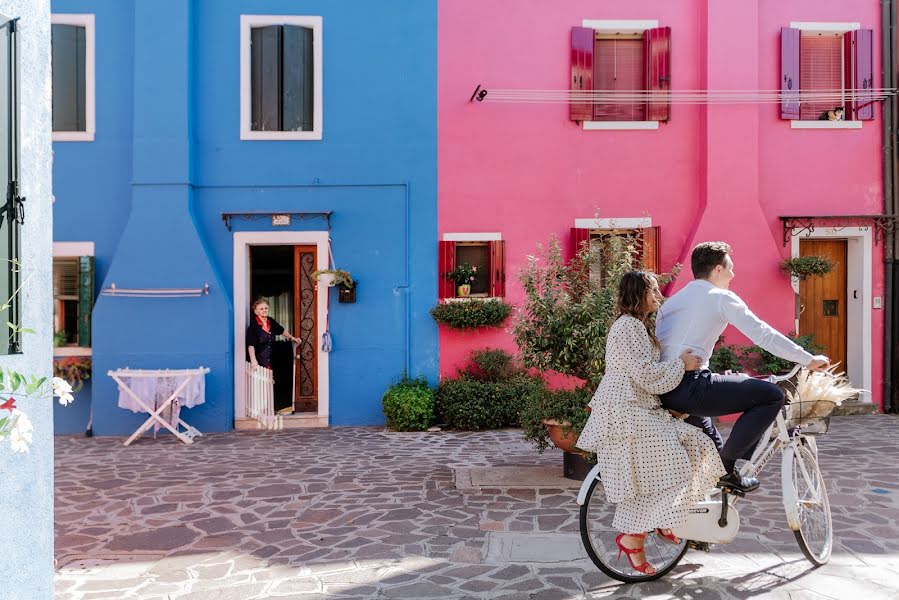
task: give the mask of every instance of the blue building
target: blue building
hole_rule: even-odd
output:
[[[273,317],[302,341],[295,355],[288,342],[276,342],[274,364],[276,407],[298,426],[382,424],[380,398],[389,383],[404,371],[436,380],[438,364],[437,329],[428,312],[436,296],[436,0],[344,1],[312,0],[53,0],[54,219],[57,355],[91,354],[93,376],[73,406],[56,414],[57,432],[84,431],[91,406],[93,432],[98,435],[129,435],[147,417],[118,407],[118,388],[106,373],[124,367],[147,369],[207,367],[205,403],[187,411],[185,419],[205,433],[249,426],[244,385],[245,335],[253,299],[266,298]],[[312,272],[331,267],[349,271],[356,282],[355,295],[314,283]],[[330,352],[322,350],[325,331],[333,340]]]

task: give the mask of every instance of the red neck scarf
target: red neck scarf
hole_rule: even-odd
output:
[[[271,333],[271,326],[268,317],[264,318],[256,314],[256,321],[266,333]]]

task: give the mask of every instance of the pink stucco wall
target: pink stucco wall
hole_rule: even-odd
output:
[[[761,317],[785,332],[793,328],[793,297],[788,280],[776,266],[790,251],[783,244],[779,215],[881,213],[883,208],[880,152],[880,111],[859,130],[792,130],[775,105],[673,105],[671,120],[656,131],[585,131],[568,119],[567,105],[469,103],[475,85],[491,89],[568,89],[569,31],[586,19],[655,19],[672,28],[672,86],[674,90],[713,89],[774,89],[779,86],[779,29],[793,21],[849,21],[874,30],[875,87],[880,87],[879,1],[799,0],[731,3],[708,0],[633,0],[615,2],[528,0],[440,0],[438,24],[438,169],[439,232],[501,232],[506,244],[507,300],[516,305],[523,297],[515,275],[537,244],[555,233],[566,246],[575,218],[650,216],[661,229],[662,268],[688,260],[690,247],[701,240],[722,239],[733,245],[737,276],[732,286]],[[490,346],[515,350],[509,335],[501,330],[463,334],[441,330],[441,375],[451,375],[472,349]],[[873,399],[881,403],[882,310],[872,310]],[[882,247],[874,247],[874,296],[883,294]],[[736,332],[728,331],[728,342],[746,342]],[[687,270],[674,289],[691,279]]]

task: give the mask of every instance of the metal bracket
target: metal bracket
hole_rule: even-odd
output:
[[[310,220],[320,218],[325,220],[329,232],[331,228],[330,219],[333,211],[307,212],[273,211],[251,211],[249,212],[225,212],[221,213],[222,219],[229,232],[232,231],[232,219],[237,219],[249,221],[266,218],[270,218],[275,215],[288,215],[299,220]]]
[[[873,227],[875,244],[879,244],[887,234],[899,230],[899,214],[872,214],[870,215],[829,215],[807,216],[783,216],[779,217],[782,222],[783,230],[783,245],[787,246],[792,237],[801,235],[805,233],[812,234],[816,228],[823,227],[838,229],[849,227],[856,227],[863,230],[868,230]]]

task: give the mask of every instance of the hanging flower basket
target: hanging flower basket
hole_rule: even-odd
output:
[[[811,276],[823,276],[829,273],[834,269],[835,265],[833,261],[826,257],[811,255],[810,256],[796,257],[786,259],[780,263],[780,267],[783,272],[799,279],[803,280]]]
[[[338,269],[324,269],[313,272],[312,276],[320,284],[329,287],[339,284],[342,284],[348,287],[353,287],[354,282],[349,272]]]

